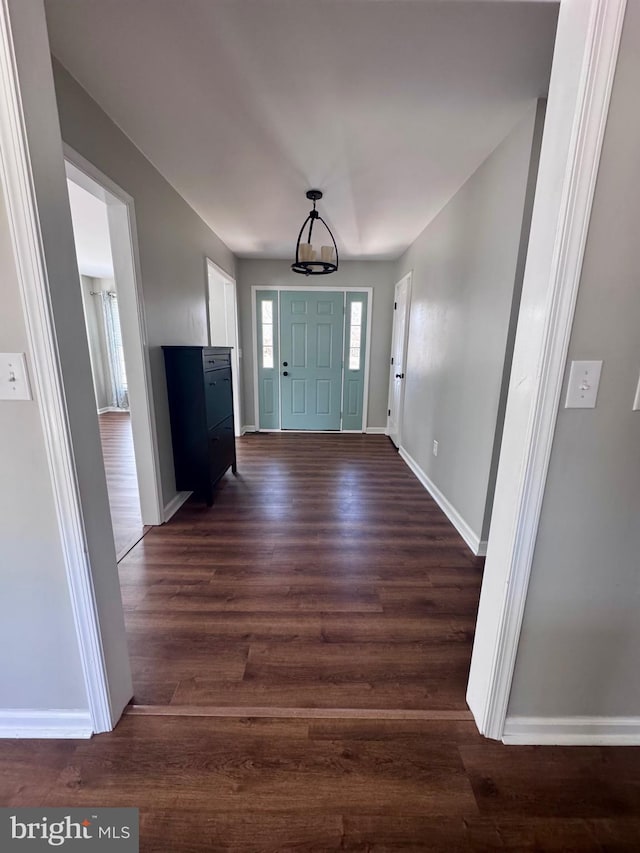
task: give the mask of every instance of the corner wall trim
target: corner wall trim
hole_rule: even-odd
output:
[[[514,717],[506,718],[502,741],[506,744],[515,745],[583,745],[587,746],[608,745],[640,745],[640,717],[564,717],[558,718],[536,717]]]
[[[243,425],[241,429],[241,435],[245,435],[247,433],[252,433],[257,431],[257,427],[254,425],[249,424],[247,425]]]
[[[3,709],[0,712],[0,739],[7,738],[68,738],[72,739],[85,738],[90,738],[93,732],[91,713],[87,710],[57,710]]]
[[[163,513],[165,523],[169,521],[194,492],[191,491],[180,491],[165,505]]]
[[[482,541],[448,500],[429,478],[414,459],[404,448],[400,446],[399,454],[423,486],[430,494],[457,530],[473,553],[478,556],[486,552],[486,541]]]
[[[579,3],[561,2],[522,294],[520,317],[514,351],[492,515],[490,541],[483,579],[466,698],[481,735],[500,740],[504,735],[510,697],[559,406],[591,212],[627,0],[583,0]]]
[[[0,1],[0,177],[6,200],[10,231],[27,330],[33,386],[40,410],[48,463],[78,645],[89,706],[86,718],[90,731],[101,732],[112,730],[115,720],[113,711],[92,573],[89,561],[81,498],[79,490],[57,345],[46,263],[22,100],[21,86],[14,47],[14,33],[7,0]],[[35,732],[37,712],[10,711],[13,722],[6,715],[0,723],[3,729],[19,730],[18,719],[31,720],[24,732]],[[42,718],[39,723],[43,729],[48,725]],[[46,711],[48,721],[55,719]]]
[[[366,434],[385,435],[387,434],[387,427],[367,427]]]

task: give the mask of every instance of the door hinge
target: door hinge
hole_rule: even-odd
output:
[[[388,408],[388,416],[390,416],[391,412],[390,408],[389,410]]]
[[[395,358],[391,357],[391,365],[395,364],[394,363],[394,359]]]
[[[394,310],[397,310],[397,302],[394,302]]]

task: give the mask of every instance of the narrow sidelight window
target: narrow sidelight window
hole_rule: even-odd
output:
[[[352,301],[350,309],[349,338],[349,370],[359,370],[361,363],[361,342],[362,320],[362,302],[358,301]]]
[[[273,340],[273,300],[263,300],[261,303],[261,318],[262,340],[262,367],[268,369],[274,367]]]

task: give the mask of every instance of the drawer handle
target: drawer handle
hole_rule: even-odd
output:
[[[208,383],[210,386],[215,385],[218,383],[216,382],[218,381],[214,380]]]

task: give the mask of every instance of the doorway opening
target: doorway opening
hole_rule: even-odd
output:
[[[364,433],[367,427],[369,373],[371,288],[341,288],[273,287],[265,290],[254,285],[252,289],[255,392],[255,407],[260,431],[346,432]]]
[[[557,56],[566,60],[559,69],[555,60],[557,84],[552,87],[554,94],[558,92],[565,76],[561,73],[568,68],[574,69],[585,67],[585,71],[575,71],[579,86],[561,88],[565,93],[564,100],[558,97],[554,123],[549,123],[555,132],[544,148],[550,152],[545,174],[547,178],[546,193],[538,198],[538,217],[533,224],[544,221],[545,227],[534,228],[535,237],[540,233],[537,243],[532,241],[533,246],[527,265],[532,271],[530,276],[540,282],[531,304],[539,310],[540,323],[532,325],[530,340],[525,340],[521,348],[526,349],[527,361],[523,355],[522,362],[549,369],[528,371],[527,376],[551,376],[541,390],[539,381],[529,383],[532,390],[523,393],[519,412],[515,402],[512,407],[516,414],[523,413],[519,423],[514,415],[510,421],[511,433],[515,433],[515,428],[531,420],[528,416],[530,409],[535,415],[546,406],[551,410],[555,405],[553,382],[560,386],[562,379],[563,345],[569,340],[566,332],[569,328],[574,306],[568,286],[579,276],[570,274],[578,272],[584,247],[584,238],[595,176],[604,124],[612,73],[605,78],[605,71],[610,72],[616,56],[618,29],[597,26],[606,15],[601,10],[606,8],[604,3],[599,4],[594,0],[593,4],[584,4],[583,18],[589,17],[589,29],[585,26],[586,35],[581,31],[575,36],[578,43],[575,50],[568,50],[567,39],[558,47]],[[518,605],[524,598],[530,565],[527,554],[532,553],[537,527],[539,503],[526,513],[525,501],[519,496],[536,493],[530,486],[533,479],[539,493],[543,487],[546,474],[546,462],[543,458],[535,471],[529,474],[530,464],[522,465],[524,473],[512,486],[517,493],[514,500],[509,501],[509,491],[505,489],[500,502],[504,511],[502,522],[505,544],[493,537],[495,563],[505,566],[506,584],[497,577],[493,579],[492,587],[504,589],[504,597],[499,604],[503,610],[496,619],[496,607],[486,613],[492,632],[509,637],[507,644],[498,636],[496,643],[488,636],[478,675],[484,696],[470,696],[474,701],[476,720],[483,714],[482,731],[502,734],[506,710],[486,716],[485,711],[496,704],[496,698],[507,700],[512,670],[508,661],[506,666],[502,663],[508,654],[515,653],[522,613]],[[533,438],[518,446],[507,460],[510,470],[516,470],[512,457],[528,453],[535,444],[537,433],[533,433]],[[562,4],[567,8],[564,35],[571,29],[571,12],[579,7],[573,4]],[[557,322],[553,309],[563,298],[567,306]],[[68,501],[69,505],[83,508],[76,488]],[[514,531],[526,534],[530,542],[523,547],[518,537],[512,535]],[[551,436],[553,429],[553,417],[549,415],[544,432]],[[601,29],[613,34],[602,40],[604,46],[600,49],[598,40]],[[569,271],[564,258],[567,246],[572,247]],[[522,564],[519,573],[513,571],[512,558],[518,558]],[[517,523],[511,525],[508,513],[513,505]],[[563,222],[567,218],[571,225],[556,229],[556,218]],[[576,56],[580,57],[589,52],[590,62],[575,62]],[[590,104],[594,89],[596,93],[591,111],[583,110],[584,104]],[[502,682],[501,696],[496,697],[496,683],[499,678]],[[514,599],[512,579],[520,582]],[[567,216],[567,209],[577,195],[578,200]],[[566,147],[557,143],[569,136],[570,131],[571,135]],[[544,267],[552,254],[551,273]],[[38,294],[46,290],[40,282],[36,282]],[[33,249],[32,255],[42,255],[42,249]],[[72,574],[71,589],[75,590],[77,583]],[[610,18],[618,10],[612,2]],[[62,405],[55,401],[55,410],[63,411]],[[486,673],[487,660],[492,667],[492,672]],[[516,548],[524,553],[524,559],[519,558]],[[550,333],[546,321],[551,314]],[[549,289],[554,299],[546,299]],[[23,155],[20,166],[24,159],[24,144],[20,150]],[[324,532],[320,530],[317,535],[319,541]],[[265,501],[265,506],[272,507],[272,502]],[[91,600],[86,609],[91,614]],[[510,488],[512,484],[505,479],[505,485]],[[585,137],[589,143],[585,152]],[[575,192],[577,184],[582,193]],[[485,601],[489,597],[485,587]],[[537,501],[528,499],[532,506]],[[578,181],[576,176],[586,176]],[[550,440],[545,448],[550,450]],[[66,457],[73,458],[66,450]],[[282,596],[278,589],[275,596]],[[577,128],[574,133],[574,118]],[[591,82],[594,77],[598,85]],[[258,648],[256,657],[261,654]],[[549,353],[551,345],[555,348]],[[334,666],[329,672],[335,672]],[[312,506],[310,514],[315,511]],[[393,603],[393,595],[389,600]]]
[[[395,284],[390,371],[387,433],[396,448],[400,448],[402,443],[402,420],[404,400],[405,376],[411,293],[411,283],[412,273],[408,274]]]
[[[142,538],[150,526],[163,523],[161,506],[149,382],[147,377],[141,308],[137,293],[136,258],[132,214],[126,202],[88,172],[94,169],[74,152],[66,151],[65,165],[84,314],[116,552],[118,562]]]
[[[206,258],[207,285],[208,289],[209,346],[222,346],[231,348],[231,365],[235,435],[238,436],[242,434],[240,403],[241,396],[240,379],[240,364],[241,352],[239,346],[237,298],[236,281],[210,259]]]

